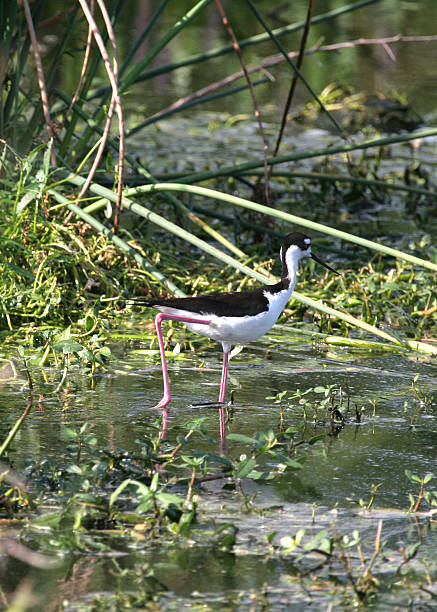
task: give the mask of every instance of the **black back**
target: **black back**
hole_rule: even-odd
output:
[[[286,288],[283,281],[273,285],[267,285],[251,290],[239,292],[229,292],[205,294],[200,296],[181,298],[149,299],[137,298],[133,300],[136,304],[153,307],[162,306],[184,310],[198,314],[241,317],[246,315],[253,316],[265,311],[268,309],[268,300],[263,292],[275,293]]]

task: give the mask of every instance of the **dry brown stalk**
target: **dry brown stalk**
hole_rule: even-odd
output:
[[[287,121],[288,111],[289,111],[298,79],[298,74],[295,70],[292,80],[286,103],[284,109],[282,117],[281,124],[274,151],[273,156],[276,157],[278,153]],[[298,57],[296,63],[297,68],[300,70],[303,60],[307,40],[311,24],[311,22],[314,6],[314,0],[309,0],[306,22],[302,36]],[[270,166],[271,171],[272,166]]]
[[[113,66],[111,66],[110,58],[91,11],[85,0],[79,0],[80,4],[91,29],[92,29],[93,35],[103,59],[106,71],[111,84],[112,92],[110,111],[114,104],[118,116],[119,132],[119,154],[118,177],[116,210],[114,220],[114,230],[117,230],[122,193],[123,182],[124,152],[124,125],[123,114],[120,95],[118,85],[118,57],[117,46],[111,22],[103,0],[97,0],[101,11],[113,50]],[[104,148],[109,131],[110,120],[112,119],[112,112],[108,112],[107,124],[105,128],[96,158],[93,164],[92,170],[89,174],[78,199],[80,199],[88,188],[91,182]]]
[[[78,84],[76,90],[74,94],[68,110],[66,114],[68,116],[72,110],[78,98],[88,66],[89,62],[91,47],[92,39],[93,35],[92,30],[90,26],[88,26],[88,31],[87,40],[84,59]],[[91,0],[90,9],[93,15],[94,13],[94,0]]]
[[[39,51],[38,43],[34,26],[28,0],[23,0],[23,4],[27,25],[32,46],[37,70],[38,80],[46,128],[49,139],[54,139],[54,134],[51,122],[48,97],[46,87],[41,57]],[[51,161],[52,165],[56,165],[56,157],[54,147],[52,147],[51,156]]]
[[[255,94],[243,56],[237,39],[228,20],[220,0],[215,0],[215,3],[220,14],[222,22],[228,33],[231,39],[233,47],[238,57],[242,67],[242,70],[247,81],[254,108],[254,115],[257,120],[263,141],[264,168],[265,180],[264,191],[266,203],[267,205],[269,202],[269,184],[267,160],[268,154],[268,142],[264,130],[258,105]]]
[[[364,45],[380,45],[385,48],[391,44],[406,42],[430,42],[437,41],[437,35],[429,36],[401,36],[397,36],[377,39],[360,39],[322,46],[320,42],[305,51],[305,55],[312,55],[319,52],[329,52]],[[225,78],[199,90],[190,95],[179,99],[164,109],[150,116],[150,118],[156,119],[164,115],[170,111],[175,110],[188,103],[214,91],[231,84],[246,74],[241,70]],[[264,59],[261,63],[251,67],[247,67],[248,74],[250,74],[276,65],[286,60],[282,54],[275,54]],[[288,57],[291,59],[298,57],[298,52],[293,51],[288,53]]]

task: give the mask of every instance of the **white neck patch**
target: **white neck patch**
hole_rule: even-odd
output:
[[[298,262],[301,258],[308,255],[308,251],[302,251],[302,249],[296,245],[292,245],[286,250],[285,257],[285,261],[287,268],[287,275],[293,287],[296,280],[296,277]]]

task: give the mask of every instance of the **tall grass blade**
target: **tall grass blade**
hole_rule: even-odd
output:
[[[123,93],[133,84],[144,69],[174,37],[188,25],[212,0],[201,0],[193,7],[172,27],[168,31],[152,48],[141,61],[136,64],[124,77],[120,85],[120,89]]]
[[[197,225],[216,240],[234,253],[239,257],[241,252],[223,236],[209,225],[192,212],[181,202],[171,194],[168,194],[169,201],[178,208],[183,215],[193,223]],[[138,172],[152,183],[156,183],[158,181],[144,168],[140,167],[137,161],[130,155],[125,153],[125,160],[132,165]],[[99,126],[94,126],[89,117],[80,109],[78,109],[78,113],[83,114],[84,119],[90,122],[90,124],[99,134],[104,132]],[[111,146],[118,147],[117,142],[108,135],[107,141]],[[64,96],[61,91],[59,95]],[[68,98],[63,97],[67,102]],[[89,156],[89,151],[86,155]],[[79,165],[83,165],[83,162]]]
[[[186,185],[174,183],[162,183],[153,185],[145,185],[137,188],[137,193],[151,192],[165,190],[185,191],[206,197],[218,199],[222,201],[249,209],[274,217],[279,218],[290,223],[297,224],[307,228],[327,234],[394,257],[432,270],[437,272],[437,265],[430,261],[419,258],[405,252],[385,246],[373,241],[359,237],[349,233],[278,210],[234,196],[209,189],[193,185]]]
[[[21,426],[24,420],[31,410],[33,401],[31,396],[25,409],[21,415],[14,424],[3,442],[0,447],[0,458],[8,448],[12,442]]]
[[[128,68],[136,53],[145,41],[149,34],[152,29],[169,2],[169,0],[163,0],[160,4],[156,9],[150,19],[146,27],[136,41],[132,47],[129,51],[120,69],[120,75],[121,77]]]
[[[246,0],[256,17],[277,47],[287,63],[291,66],[292,69],[298,76],[322,110],[336,128],[341,135],[343,131],[333,115],[329,112],[299,68],[293,60],[288,56],[287,52],[267,23],[252,1],[253,0]]]
[[[283,171],[278,170],[271,173],[271,177],[303,178],[320,182],[339,182],[348,183],[388,190],[402,191],[419,195],[423,195],[429,198],[437,199],[437,192],[417,187],[373,179],[360,178],[349,175],[335,174],[327,174],[315,172]],[[263,173],[259,171],[253,171],[246,174],[250,176],[263,176]],[[168,175],[166,180],[176,180],[182,176],[182,174],[172,176]],[[162,179],[159,175],[156,175],[157,180]],[[243,176],[247,173],[241,173],[240,176]]]
[[[126,138],[130,137],[144,128],[163,119],[172,115],[188,109],[199,104],[207,103],[216,100],[247,90],[248,86],[247,84],[228,89],[225,91],[199,97],[182,104],[176,108],[171,108],[166,111],[160,112],[155,116],[150,117],[143,122],[137,125],[127,133]],[[266,77],[253,82],[252,83],[253,87],[267,83],[272,80]]]
[[[358,327],[372,334],[399,345],[403,344],[395,337],[353,316],[330,307],[318,301],[313,300],[299,293],[294,291],[292,297],[314,309],[329,315],[340,319],[356,327]]]
[[[123,197],[122,202],[122,207],[146,219],[150,222],[162,228],[172,234],[192,244],[212,256],[237,269],[244,274],[253,274],[253,270],[196,236],[190,232],[173,223],[166,218],[150,210],[146,207],[133,202],[130,198]],[[115,194],[110,190],[93,182],[88,190],[114,203]],[[81,177],[72,175],[65,180],[77,186],[81,186],[85,180]],[[259,274],[258,279],[265,280],[265,276]],[[105,227],[105,233],[110,231]],[[72,210],[71,205],[67,207]]]
[[[295,153],[285,154],[267,159],[269,165],[278,165],[278,164],[324,156],[331,156],[340,153],[345,153],[353,151],[374,148],[412,141],[437,135],[437,128],[430,128],[424,130],[366,140],[359,143],[339,145],[300,153]],[[247,162],[210,171],[203,171],[186,175],[180,179],[180,182],[192,183],[224,176],[235,176],[258,168],[263,167],[263,161],[255,160],[256,161]]]

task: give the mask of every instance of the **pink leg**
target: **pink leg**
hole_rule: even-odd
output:
[[[229,353],[224,351],[223,356],[223,361],[221,379],[220,389],[219,396],[219,403],[224,403],[225,402],[227,382],[228,359],[228,355]]]
[[[155,325],[157,332],[159,346],[161,359],[163,377],[164,395],[158,404],[154,408],[164,409],[169,404],[171,400],[169,382],[166,362],[165,355],[164,344],[161,329],[161,322],[164,320],[174,320],[183,322],[204,324],[207,325],[211,322],[209,320],[199,319],[163,313],[158,313],[155,319]],[[226,388],[226,381],[225,386]]]
[[[220,436],[220,448],[221,452],[225,452],[226,446],[226,442],[225,421],[226,413],[225,409],[222,405],[219,409],[219,414]]]
[[[167,408],[163,408],[162,411],[163,420],[162,421],[162,428],[160,432],[160,438],[161,440],[165,440],[167,435],[169,416],[169,411]]]
[[[219,398],[219,403],[225,403],[226,392],[227,382],[228,358],[229,353],[225,351],[223,353],[223,362],[220,387]],[[224,452],[225,450],[226,437],[225,430],[225,411],[224,407],[220,407],[219,412],[219,416],[221,451]]]

